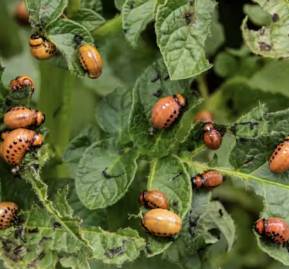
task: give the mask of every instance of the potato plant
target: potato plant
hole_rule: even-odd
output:
[[[27,153],[18,170],[12,174],[10,165],[1,159],[0,201],[14,201],[20,209],[17,223],[0,231],[0,268],[74,269],[115,268],[210,268],[287,268],[289,264],[288,244],[277,244],[254,232],[254,224],[258,218],[278,217],[289,223],[289,172],[274,173],[269,170],[268,161],[277,145],[283,142],[289,133],[289,78],[288,43],[289,4],[287,0],[254,0],[250,1],[200,0],[25,0],[25,9],[29,18],[28,24],[24,25],[25,19],[15,11],[19,1],[1,0],[0,5],[0,102],[1,132],[5,131],[4,116],[9,108],[20,105],[36,108],[46,114],[46,124],[35,127],[44,137],[44,145]],[[142,226],[142,218],[148,210],[138,203],[138,196],[144,190],[161,190],[168,198],[170,209],[182,219],[182,231],[174,237],[158,237],[146,231]],[[175,122],[167,128],[152,131],[151,112],[155,103],[162,97],[183,94],[187,103]],[[81,44],[94,45],[104,60],[101,77],[94,79],[89,77],[79,58],[79,45],[75,37],[81,37]],[[223,136],[220,149],[210,151],[203,142],[204,123],[195,121],[195,115],[202,110],[210,111],[214,116],[214,127]],[[31,54],[28,43],[33,33],[56,45],[56,53],[49,60],[36,60]],[[223,175],[226,182],[216,188],[195,189],[192,183],[195,176],[209,170],[213,170]],[[33,97],[29,85],[19,91],[11,91],[9,81],[22,74],[30,76],[36,85]]]

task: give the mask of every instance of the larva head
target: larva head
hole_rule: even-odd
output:
[[[41,44],[45,41],[44,40],[39,34],[35,33],[31,35],[30,38],[29,42],[30,46],[38,46],[43,45]]]
[[[176,94],[176,98],[178,103],[181,107],[184,107],[186,105],[186,101],[185,97],[184,97],[180,94]]]
[[[264,233],[265,229],[265,223],[264,225],[265,220],[266,219],[262,218],[258,220],[257,220],[255,224],[255,230],[258,234],[262,235]]]
[[[41,134],[37,133],[36,133],[33,138],[33,142],[32,145],[35,146],[41,146],[43,143],[44,138],[43,137]]]
[[[9,131],[5,131],[1,133],[1,137],[4,141],[6,137],[7,137],[9,133]]]
[[[145,192],[141,192],[139,196],[139,202],[142,206],[143,205],[145,201],[144,200],[144,196],[146,192],[144,191]]]
[[[44,123],[45,121],[45,114],[39,111],[37,111],[36,114],[36,123],[38,126]]]

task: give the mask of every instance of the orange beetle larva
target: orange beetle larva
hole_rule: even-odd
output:
[[[0,229],[4,229],[9,227],[15,219],[17,215],[18,210],[18,206],[13,202],[0,202]]]
[[[255,225],[255,229],[258,234],[271,241],[277,244],[283,244],[288,242],[289,240],[289,227],[286,221],[280,218],[276,217],[270,217],[266,219],[264,218],[257,220],[257,221]]]
[[[19,0],[19,1],[16,6],[15,10],[15,14],[16,18],[17,19],[19,23],[24,24],[29,24],[29,14],[25,4],[25,1],[23,0]]]
[[[155,236],[164,237],[170,237],[174,236],[180,232],[182,227],[182,221],[180,217],[171,211],[164,209],[156,208],[158,209],[152,209],[145,213],[145,214],[143,218],[142,223],[145,229]]]
[[[81,64],[83,68],[87,73],[90,78],[95,79],[99,77],[101,75],[103,66],[103,61],[101,56],[97,49],[96,49],[94,45],[88,44],[86,43],[79,46],[79,57]]]
[[[202,174],[197,175],[194,177],[192,177],[192,183],[195,188],[203,188],[201,187],[208,188],[213,188],[218,186],[222,184],[223,182],[223,175],[219,172],[214,170],[211,170],[207,171]]]
[[[14,79],[10,81],[10,85],[9,86],[11,90],[12,91],[16,91],[24,89],[26,87],[30,87],[33,94],[35,88],[34,85],[33,81],[29,76],[25,75],[20,75],[22,76],[18,76]]]
[[[19,107],[14,107],[9,110],[9,111],[5,113],[4,118],[4,123],[8,128],[13,129],[20,128],[24,128],[32,126],[38,126],[42,124],[44,122],[45,118],[44,114],[42,112],[22,106],[17,106]]]
[[[18,128],[9,132],[2,133],[2,138],[5,140],[1,144],[1,155],[4,160],[9,164],[15,166],[19,165],[22,161],[27,151],[29,151],[31,146],[38,146],[42,145],[43,141],[43,136],[35,132],[35,131],[22,128]]]
[[[285,140],[276,147],[270,158],[269,163],[269,169],[274,173],[281,173],[286,172],[289,168],[289,135]]]
[[[202,122],[206,123],[213,122],[213,114],[210,112],[206,110],[202,110],[204,111],[199,111],[195,116],[195,118],[194,118],[196,122]]]
[[[221,146],[222,142],[222,136],[217,129],[215,129],[214,125],[211,123],[207,123],[204,127],[204,131],[203,140],[205,145],[210,149],[214,150],[218,149]]]
[[[168,209],[169,207],[168,201],[166,197],[162,192],[156,190],[153,190],[149,191],[145,191],[140,194],[139,199],[140,203],[146,207],[149,208],[157,208]]]
[[[152,109],[151,116],[151,121],[153,128],[158,129],[168,128],[178,117],[180,113],[182,108],[185,106],[186,102],[185,98],[181,95],[180,94],[176,94],[176,95],[164,97],[158,100],[155,104]]]
[[[31,51],[31,53],[35,58],[40,59],[46,59],[50,58],[56,54],[56,46],[51,42],[42,37],[37,34],[32,34],[30,38],[29,43]]]

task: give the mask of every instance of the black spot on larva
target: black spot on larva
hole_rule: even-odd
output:
[[[9,148],[12,149],[14,147],[11,145],[9,145]]]
[[[9,150],[6,151],[9,155],[10,151]]]
[[[177,111],[175,109],[173,113],[176,114],[177,114]]]
[[[13,144],[16,145],[17,143],[17,141],[13,141]]]
[[[172,114],[171,113],[170,118],[173,118],[175,116]]]
[[[279,15],[276,13],[275,12],[272,16],[272,20],[273,22],[277,22],[279,19]]]
[[[261,51],[269,51],[273,48],[272,47],[271,45],[264,42],[259,42],[259,47]]]

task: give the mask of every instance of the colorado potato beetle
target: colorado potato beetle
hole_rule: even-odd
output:
[[[15,219],[17,215],[18,207],[14,202],[0,202],[0,229],[3,229],[8,228],[12,224]]]
[[[29,14],[25,4],[25,1],[23,0],[21,0],[17,3],[15,11],[15,16],[19,23],[24,24],[28,24],[29,22]]]
[[[255,224],[255,229],[258,234],[271,241],[277,244],[283,244],[288,242],[289,238],[289,227],[286,221],[280,218],[276,217],[270,217],[266,219],[264,218],[259,219]]]
[[[40,59],[46,59],[50,58],[56,54],[56,46],[51,42],[37,34],[32,34],[30,38],[29,45],[30,45],[31,53],[35,58]]]
[[[289,168],[289,135],[285,140],[276,147],[273,153],[270,158],[269,163],[269,169],[274,173],[281,173],[286,172]]]
[[[43,141],[43,136],[35,132],[35,131],[22,128],[18,128],[9,132],[2,133],[2,137],[4,141],[1,144],[1,155],[4,160],[9,164],[15,166],[19,165],[23,159],[27,151],[29,151],[32,146],[36,147],[42,145]]]
[[[10,81],[10,85],[9,86],[12,92],[13,91],[17,91],[22,90],[26,87],[30,87],[32,94],[31,92],[32,95],[35,89],[33,80],[28,76],[26,75],[20,75],[22,76],[18,76],[14,79]]]
[[[213,114],[210,112],[206,110],[202,110],[204,111],[199,111],[195,116],[195,118],[194,118],[196,122],[200,122],[207,123],[213,122]]]
[[[139,202],[143,205],[148,208],[157,208],[168,209],[169,207],[168,201],[166,197],[162,192],[156,190],[153,190],[149,191],[145,191],[140,194],[139,198]]]
[[[204,132],[203,139],[204,143],[207,147],[208,148],[214,150],[218,149],[221,145],[222,141],[222,136],[218,130],[214,127],[213,123],[206,123],[204,127]]]
[[[145,229],[152,234],[156,236],[163,237],[170,237],[174,236],[180,232],[182,227],[182,221],[180,217],[171,211],[164,209],[156,208],[158,209],[152,209],[145,213],[144,217],[143,218],[142,223]]]
[[[42,112],[22,106],[12,107],[8,112],[5,113],[4,118],[4,123],[8,128],[13,129],[20,128],[24,128],[32,126],[38,126],[42,124],[44,122],[45,118],[44,114]]]
[[[186,100],[182,95],[178,94],[176,94],[176,95],[164,97],[158,100],[155,104],[152,109],[151,116],[151,121],[153,128],[158,129],[168,128],[178,117],[180,113],[182,108],[186,105]]]
[[[222,184],[223,182],[223,175],[219,172],[214,170],[210,170],[203,173],[204,174],[199,174],[194,177],[192,177],[192,183],[194,187],[198,189],[201,188],[213,188],[218,186]]]

